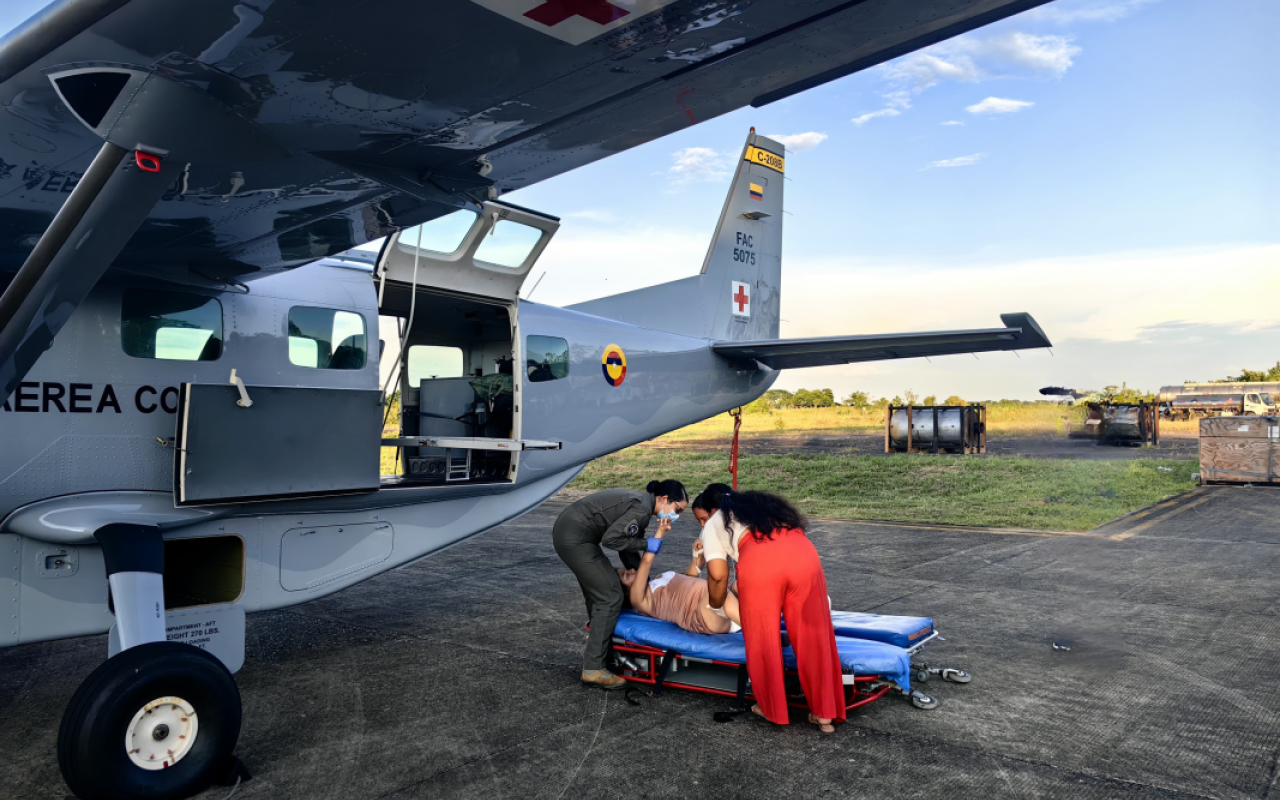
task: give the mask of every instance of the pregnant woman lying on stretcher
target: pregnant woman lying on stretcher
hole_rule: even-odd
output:
[[[628,591],[630,605],[637,612],[646,616],[674,623],[685,630],[701,634],[721,634],[739,630],[738,600],[732,592],[727,595],[722,615],[709,607],[708,583],[698,576],[703,565],[701,540],[695,542],[693,558],[683,575],[668,571],[653,580],[648,580],[656,553],[644,553],[638,570],[618,570],[621,581]]]

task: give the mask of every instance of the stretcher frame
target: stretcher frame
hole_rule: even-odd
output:
[[[756,699],[748,687],[747,665],[734,662],[688,656],[679,653],[614,637],[613,650],[618,675],[633,683],[651,686],[650,696],[658,697],[664,687],[680,689],[719,696],[735,698],[735,710],[745,710],[747,701]],[[856,675],[845,673],[843,677],[846,712],[867,705],[885,696],[899,687],[877,675]],[[680,662],[684,662],[687,675],[691,666],[706,665],[723,668],[732,668],[736,674],[736,686],[733,691],[720,687],[696,683],[678,677]],[[784,671],[788,679],[787,703],[793,707],[806,707],[804,697],[798,690],[798,672],[789,669]],[[644,658],[643,665],[627,655]],[[704,671],[698,678],[707,678]]]

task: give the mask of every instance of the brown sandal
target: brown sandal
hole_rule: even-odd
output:
[[[835,732],[835,729],[832,723],[823,723],[812,713],[808,713],[808,721],[818,726],[821,733],[826,734],[831,734]]]

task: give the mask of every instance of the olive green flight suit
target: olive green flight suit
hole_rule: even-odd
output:
[[[623,602],[623,588],[614,569],[601,546],[617,551],[622,562],[627,568],[636,568],[647,546],[645,531],[652,515],[656,500],[652,494],[621,489],[611,489],[595,493],[577,501],[559,515],[553,527],[553,543],[556,553],[577,577],[585,600],[591,630],[584,651],[584,670],[605,669],[612,636]]]

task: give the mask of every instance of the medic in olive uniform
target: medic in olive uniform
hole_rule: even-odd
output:
[[[553,527],[553,542],[556,553],[577,577],[586,603],[590,629],[584,653],[582,680],[584,684],[610,689],[622,688],[627,681],[609,672],[606,662],[613,632],[623,603],[624,592],[616,570],[601,547],[617,551],[625,568],[634,569],[639,565],[641,553],[659,551],[662,540],[644,536],[653,515],[660,517],[659,530],[665,532],[687,505],[687,494],[682,484],[676,480],[651,481],[644,492],[616,489],[604,490],[578,500],[560,514]]]

